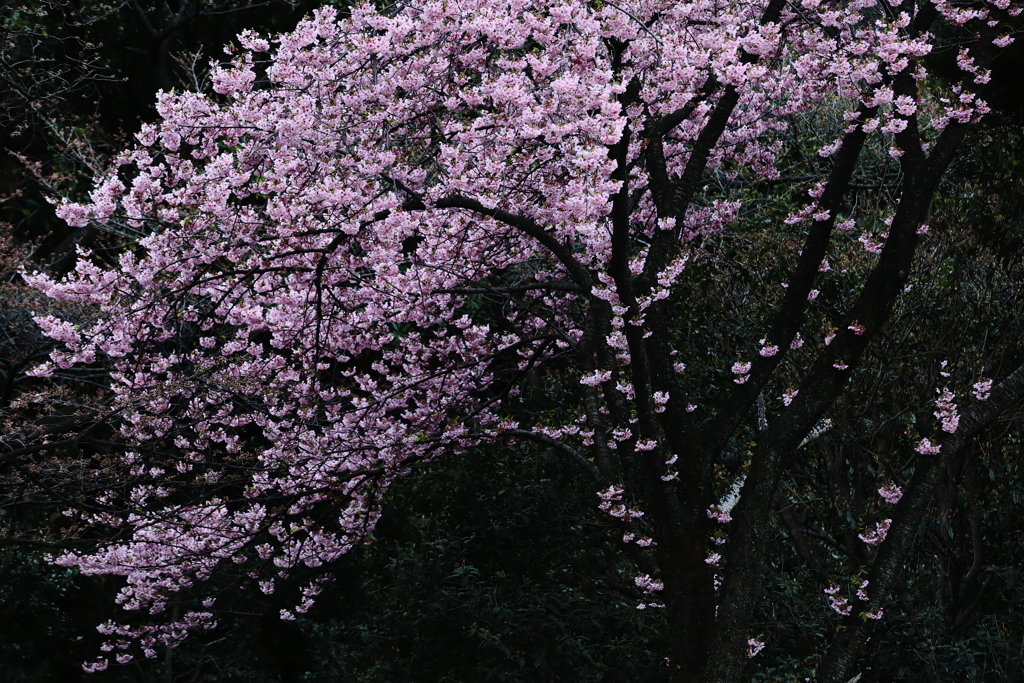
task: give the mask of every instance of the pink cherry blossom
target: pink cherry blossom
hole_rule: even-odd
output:
[[[989,397],[992,388],[993,382],[992,380],[983,379],[973,384],[973,393],[976,399],[980,401],[986,401]]]
[[[892,521],[890,518],[876,524],[876,529],[865,534],[859,534],[859,538],[866,544],[875,546],[879,545],[885,540],[887,533]]]
[[[956,404],[954,401],[955,395],[947,388],[940,390],[935,390],[939,393],[939,397],[935,402],[937,409],[934,413],[935,417],[941,422],[941,427],[944,432],[950,433],[954,433],[957,429],[959,422],[959,416]]]
[[[902,497],[903,493],[902,488],[891,483],[878,489],[879,494],[888,504],[897,504]]]

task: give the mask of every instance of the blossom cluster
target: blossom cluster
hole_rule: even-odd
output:
[[[894,484],[891,483],[878,489],[879,494],[888,504],[897,504],[902,497],[903,493],[902,488]]]
[[[973,393],[976,399],[980,401],[985,401],[989,398],[993,384],[993,380],[987,379],[983,379],[973,384]]]
[[[934,413],[935,417],[940,421],[942,431],[949,433],[955,433],[959,424],[959,415],[955,401],[955,395],[947,388],[940,390],[935,390],[940,394],[935,403],[937,409]]]
[[[876,523],[876,529],[865,534],[859,534],[858,537],[866,544],[874,546],[880,545],[885,539],[892,521],[891,519],[886,519],[881,522]]]

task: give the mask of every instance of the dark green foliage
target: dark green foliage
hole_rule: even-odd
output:
[[[42,557],[42,553],[21,548],[0,549],[0,679],[0,683],[62,683],[83,679],[80,664],[101,642],[93,627],[100,619],[111,616],[110,603],[114,595],[113,582],[82,578],[70,570],[48,564]]]
[[[335,671],[349,680],[383,681],[626,681],[658,679],[662,627],[658,613],[637,611],[636,594],[618,543],[600,522],[585,485],[571,467],[551,456],[513,448],[461,457],[455,467],[434,466],[426,475],[401,485],[367,558],[361,586],[338,601],[354,609],[365,608],[361,618],[340,618],[325,611],[312,619],[312,632],[333,645],[320,655],[325,673]]]

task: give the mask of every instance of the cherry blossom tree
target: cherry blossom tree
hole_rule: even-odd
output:
[[[778,482],[800,448],[829,430],[826,417],[909,286],[934,194],[969,131],[988,111],[982,95],[992,60],[1012,40],[1011,19],[1021,11],[1007,0],[964,4],[938,0],[595,2],[471,1],[355,8],[343,19],[327,8],[274,40],[243,32],[226,65],[214,69],[212,93],[162,93],[157,124],[146,126],[84,204],[65,202],[58,212],[74,228],[92,224],[135,237],[113,264],[82,250],[75,272],[61,280],[29,273],[26,279],[54,299],[93,306],[99,313],[88,325],[43,315],[36,320],[63,347],[33,373],[41,378],[89,365],[109,368],[110,408],[101,419],[117,428],[122,483],[66,514],[107,533],[96,549],[54,558],[83,572],[124,576],[119,603],[143,617],[100,627],[110,638],[93,670],[172,647],[193,631],[216,627],[218,576],[240,575],[264,591],[295,590],[291,619],[311,608],[333,561],[371,537],[388,484],[430,459],[489,441],[530,440],[575,461],[632,556],[645,609],[665,609],[672,645],[672,681],[736,681],[763,645],[749,632]],[[873,554],[870,572],[846,598],[838,585],[822,585],[829,605],[847,619],[817,671],[817,680],[842,683],[855,674],[858,652],[880,619],[942,470],[978,433],[1024,394],[1024,368],[994,379],[973,368],[933,389],[935,427],[924,422],[904,447],[917,458],[911,482],[879,490],[892,514],[860,535]],[[809,198],[786,218],[756,226],[791,251],[787,276],[761,292],[763,314],[742,322],[747,336],[695,378],[687,326],[691,274],[723,231],[750,229],[749,187],[796,182]],[[872,153],[900,171],[886,215],[868,214],[856,199]],[[797,181],[783,176],[793,118],[815,112],[836,112],[797,145],[814,153]],[[925,62],[940,35],[964,35],[952,85],[929,78]],[[566,409],[557,419],[532,415],[520,394],[544,370]],[[813,308],[823,282],[839,263],[849,264],[839,314],[824,320]],[[721,467],[733,441],[754,432],[748,465],[736,477]],[[314,570],[314,580],[289,586],[300,567]],[[165,617],[169,601],[193,606]]]

